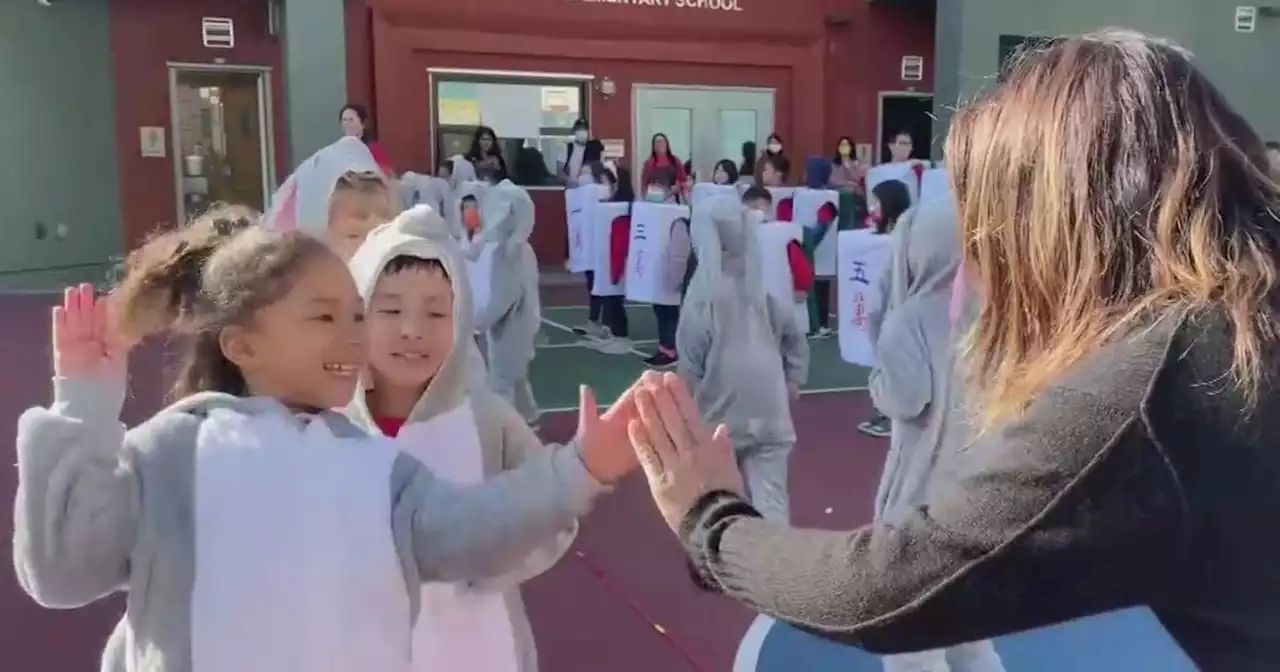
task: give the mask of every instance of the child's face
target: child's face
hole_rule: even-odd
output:
[[[722,167],[717,167],[713,175],[713,182],[718,185],[725,185],[729,183],[729,177],[727,172]]]
[[[363,306],[349,270],[336,255],[325,254],[301,267],[290,281],[292,286],[282,299],[258,310],[247,326],[224,329],[221,341],[224,353],[240,367],[252,394],[275,397],[295,408],[324,409],[346,406],[352,398],[358,377],[367,359],[368,348]]]
[[[761,172],[761,180],[764,185],[769,186],[780,186],[781,182],[781,174],[771,165],[765,162]]]
[[[326,244],[345,261],[349,261],[371,231],[378,226],[391,220],[396,215],[380,196],[361,194],[348,194],[338,193],[330,200],[329,225],[326,234]]]
[[[417,266],[382,275],[376,284],[370,305],[369,328],[369,361],[374,380],[374,389],[390,387],[401,390],[415,390],[419,395],[437,374],[454,347],[453,291],[449,279],[439,266]]]
[[[744,204],[748,209],[756,211],[767,216],[769,214],[772,204],[764,199],[755,199],[745,202]]]
[[[482,222],[476,200],[470,197],[465,197],[461,203],[461,217],[465,227],[469,233],[474,233],[481,228]]]

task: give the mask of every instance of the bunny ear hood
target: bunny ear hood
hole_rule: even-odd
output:
[[[329,203],[338,180],[347,172],[367,172],[380,173],[381,169],[363,141],[353,137],[344,137],[317,152],[302,162],[271,198],[271,207],[263,220],[265,226],[277,230],[300,230],[314,237],[323,238],[328,230]]]
[[[451,169],[451,176],[449,182],[455,188],[467,182],[475,181],[477,177],[476,171],[473,164],[464,157],[460,155],[455,155],[450,159]]]
[[[484,240],[488,242],[527,242],[533,231],[535,217],[533,204],[528,192],[508,180],[489,188],[484,198],[480,200],[483,223]]]
[[[447,234],[445,221],[430,206],[418,205],[371,232],[348,264],[366,307],[371,301],[379,279],[390,260],[403,256],[439,261],[447,273],[453,293],[453,348],[409,417],[408,421],[419,421],[456,406],[465,399],[467,392],[466,366],[472,334],[471,294],[465,262],[457,243]],[[356,405],[367,413],[364,397],[369,381],[362,381],[355,400]]]

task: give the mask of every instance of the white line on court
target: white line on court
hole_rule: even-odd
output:
[[[543,316],[541,318],[543,323],[551,327],[567,333],[574,334],[573,328]],[[630,350],[631,353],[641,357],[648,357],[650,354],[640,350],[633,346]]]
[[[776,622],[773,618],[761,614],[754,619],[745,633],[735,656],[732,672],[758,672],[758,661],[764,643],[770,630]]]
[[[801,397],[812,395],[840,393],[855,392],[862,392],[868,389],[864,386],[850,386],[847,387],[821,388],[817,389],[801,390]],[[541,409],[541,414],[550,414],[572,412],[578,412],[578,406],[567,406]],[[608,400],[598,399],[597,402],[602,407],[606,407],[613,403],[614,400]]]
[[[563,349],[576,348],[591,349],[587,343],[579,341],[570,343],[549,343],[536,346],[538,350],[555,349]],[[633,345],[651,345],[657,343],[656,339],[638,339],[632,341]]]

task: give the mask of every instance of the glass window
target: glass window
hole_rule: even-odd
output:
[[[719,127],[720,133],[719,154],[715,160],[728,159],[736,162],[738,157],[742,156],[742,147],[745,142],[758,142],[758,125],[757,114],[755,110],[744,110],[722,109],[719,113]]]
[[[574,122],[586,115],[588,82],[547,78],[480,74],[434,74],[433,109],[435,124],[434,150],[437,162],[459,154],[468,154],[476,127],[482,125],[493,128],[510,178],[517,184],[524,186],[546,186],[563,184],[557,175],[558,163],[564,161]]]

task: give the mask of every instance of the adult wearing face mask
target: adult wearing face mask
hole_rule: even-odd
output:
[[[865,190],[865,176],[866,170],[857,159],[854,153],[854,144],[850,136],[843,136],[838,140],[835,154],[832,160],[832,169],[829,182],[831,187],[844,191],[848,191],[862,195]]]
[[[758,184],[763,171],[765,162],[775,160],[770,158],[775,156],[777,160],[781,160],[781,164],[775,163],[782,166],[784,175],[790,175],[789,167],[790,163],[785,153],[785,149],[783,141],[780,135],[776,133],[773,133],[768,136],[765,150],[756,162],[754,172]]]
[[[565,186],[572,187],[591,183],[589,171],[586,176],[587,181],[583,182],[584,167],[594,162],[598,162],[602,159],[603,145],[599,141],[591,138],[589,124],[585,118],[581,118],[574,122],[573,131],[573,138],[567,145],[564,159],[558,162],[559,168],[558,172]]]

